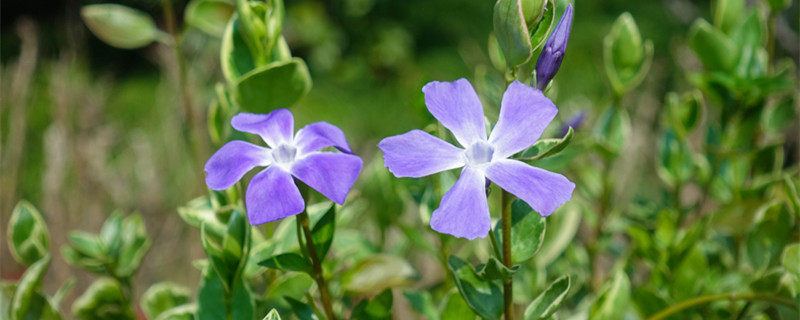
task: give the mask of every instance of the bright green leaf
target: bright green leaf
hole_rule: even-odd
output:
[[[758,270],[763,270],[773,265],[778,259],[782,253],[786,244],[791,240],[794,220],[786,203],[778,202],[761,209],[753,226],[750,230],[746,242],[746,253],[752,266]]]
[[[190,299],[191,293],[189,289],[174,283],[168,282],[161,282],[152,286],[145,291],[140,300],[140,304],[142,309],[149,319],[154,319],[166,311],[175,307],[188,303]]]
[[[118,281],[114,279],[106,277],[102,277],[94,281],[87,290],[76,299],[72,306],[72,312],[75,317],[79,319],[108,320],[135,319],[133,312],[125,298],[122,287]]]
[[[389,255],[377,254],[370,256],[363,260],[359,261],[356,265],[345,272],[341,279],[344,290],[350,292],[360,294],[374,294],[382,291],[388,288],[404,286],[412,284],[418,277],[416,272],[409,262],[399,257]]]
[[[47,255],[49,248],[49,232],[46,224],[40,213],[33,205],[22,199],[14,208],[8,224],[8,236],[10,252],[15,259],[19,262],[26,265],[30,265]]]
[[[495,280],[500,280],[504,282],[512,277],[515,272],[519,270],[520,265],[515,265],[510,268],[507,267],[495,257],[491,256],[486,264],[480,265],[477,268],[477,273],[480,278],[488,281]]]
[[[259,262],[259,265],[269,268],[290,271],[312,272],[312,267],[308,260],[301,256],[297,254],[293,253],[284,253],[269,258],[263,261]]]
[[[46,254],[29,266],[16,285],[17,287],[11,300],[10,305],[10,314],[12,320],[19,320],[26,319],[26,317],[32,309],[35,297],[42,284],[42,279],[50,264],[50,256]]]
[[[235,7],[231,2],[220,0],[193,0],[187,6],[185,12],[185,19],[187,24],[197,28],[210,35],[218,37],[222,37],[226,27],[231,17],[235,11]]]
[[[546,139],[537,141],[534,145],[524,151],[520,157],[526,160],[537,160],[558,154],[561,151],[568,146],[572,139],[574,132],[573,128],[569,127],[568,131],[561,139]]]
[[[630,301],[630,282],[626,274],[621,270],[616,272],[612,280],[607,284],[602,292],[595,301],[591,308],[589,318],[595,320],[614,320],[623,319],[623,315],[627,309]]]
[[[541,247],[545,236],[546,223],[545,219],[531,209],[529,205],[521,200],[517,199],[512,202],[511,206],[511,250],[513,262],[522,262],[527,260],[537,253]],[[502,219],[497,222],[495,229],[495,233],[498,243],[501,243],[502,235]]]

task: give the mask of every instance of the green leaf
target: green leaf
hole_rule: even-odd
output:
[[[226,320],[226,308],[223,297],[226,295],[226,290],[222,280],[214,269],[209,264],[203,272],[203,276],[198,288],[197,299],[197,316],[198,320]]]
[[[17,287],[12,297],[10,304],[10,314],[12,320],[18,320],[26,319],[26,317],[32,309],[37,292],[41,287],[43,278],[50,264],[50,256],[46,254],[29,266],[16,285]]]
[[[145,291],[140,300],[140,306],[149,319],[154,319],[166,311],[175,307],[188,303],[190,299],[191,293],[189,289],[177,284],[169,282],[161,282],[152,286]]]
[[[323,261],[332,244],[335,230],[336,205],[331,205],[330,209],[324,214],[312,229],[312,240],[315,246],[319,260]]]
[[[303,257],[297,254],[293,253],[284,253],[269,258],[263,261],[259,262],[259,265],[269,268],[290,271],[299,271],[308,273],[312,271],[312,265]]]
[[[742,21],[742,17],[745,10],[746,0],[717,0],[714,4],[714,25],[724,32],[729,33],[737,25]]]
[[[707,259],[700,243],[695,243],[686,253],[682,261],[672,270],[673,274],[672,285],[670,288],[671,297],[678,301],[684,300],[699,295],[703,287],[707,282],[706,278],[709,268]],[[676,254],[672,256],[680,256]]]
[[[735,65],[738,59],[738,49],[735,43],[727,36],[719,30],[715,28],[703,19],[697,19],[690,30],[688,41],[690,46],[705,66],[712,71],[731,71]]]
[[[572,139],[574,132],[573,128],[569,126],[568,132],[560,139],[545,139],[537,141],[534,145],[524,151],[521,156],[524,160],[537,160],[546,158],[557,154],[569,145]]]
[[[570,276],[562,276],[556,280],[532,302],[528,306],[525,311],[524,316],[524,320],[542,320],[549,319],[552,314],[557,310],[569,291],[570,287]]]
[[[694,163],[691,152],[688,146],[671,130],[667,130],[664,134],[659,147],[659,164],[657,173],[668,185],[672,186],[685,183],[694,176]]]
[[[625,109],[620,109],[613,107],[608,107],[603,113],[597,121],[596,130],[597,143],[604,156],[612,158],[618,156],[622,150],[626,141],[630,135],[631,127],[630,119]]]
[[[187,6],[185,12],[185,20],[188,25],[195,27],[208,34],[217,37],[222,37],[229,20],[235,11],[235,6],[228,1],[218,0],[192,0]]]
[[[125,49],[132,49],[143,47],[160,38],[165,36],[156,26],[152,18],[142,11],[130,8],[122,5],[112,4],[94,4],[81,7],[81,15],[83,19],[90,31],[103,41],[112,46]]]
[[[626,12],[618,17],[609,33],[605,36],[603,44],[603,56],[605,71],[614,92],[617,96],[621,96],[626,92],[641,83],[649,70],[653,55],[653,46],[651,41],[643,41],[632,15]]]
[[[247,42],[244,37],[244,32],[238,15],[234,14],[228,23],[223,36],[220,52],[221,68],[226,81],[230,84],[236,83],[242,75],[256,68],[255,58],[250,50]]]
[[[234,270],[238,273],[244,266],[248,257],[250,247],[250,233],[251,229],[246,216],[241,210],[233,210],[228,223],[228,230],[223,240],[222,245],[224,260],[231,270]]]
[[[477,273],[480,278],[489,281],[496,280],[500,280],[504,282],[512,277],[515,272],[519,270],[520,266],[519,265],[515,265],[510,268],[507,267],[495,257],[491,256],[486,264],[480,265],[477,268]]]
[[[206,224],[203,224],[201,228],[201,244],[210,263],[210,266],[219,277],[221,279],[223,279],[222,283],[226,292],[231,292],[230,282],[233,278],[235,274],[235,270],[230,267],[226,262],[223,256],[223,251],[221,245],[221,239],[216,238],[212,233],[207,232]]]
[[[631,297],[636,306],[642,315],[646,317],[650,317],[670,306],[665,298],[657,291],[651,288],[645,287],[640,287],[635,289]],[[665,319],[668,320],[677,320],[682,318],[673,315]]]
[[[122,243],[122,239],[121,234],[123,215],[121,211],[115,211],[108,217],[101,228],[99,235],[100,240],[106,249],[106,254],[111,257],[116,257],[119,253]]]
[[[494,33],[503,52],[509,69],[525,63],[531,58],[533,51],[531,41],[522,8],[521,0],[498,0],[495,5],[493,17]]]
[[[71,247],[81,253],[93,258],[102,258],[106,257],[107,249],[101,240],[98,236],[84,231],[71,231],[68,236],[71,243]]]
[[[161,313],[155,320],[195,320],[198,308],[196,304],[185,304],[179,306],[168,309]]]
[[[120,234],[116,236],[121,239],[121,247],[118,255],[116,258],[116,276],[123,277],[131,277],[136,273],[151,245],[151,241],[147,234],[143,220],[140,214],[132,214],[125,218],[122,223]]]
[[[345,291],[357,294],[375,294],[389,288],[404,286],[414,283],[418,277],[417,273],[411,265],[406,260],[392,255],[376,254],[358,262],[355,266],[345,272],[341,277],[342,286]]]
[[[290,107],[310,91],[312,82],[305,62],[299,58],[294,58],[288,61],[275,62],[253,70],[243,75],[236,84],[237,101],[242,111],[266,113],[274,109]]]
[[[273,308],[262,320],[281,320],[281,318],[277,310]]]
[[[792,2],[792,0],[767,0],[766,2],[768,3],[770,7],[773,12],[779,12],[784,10],[790,7]]]
[[[772,204],[761,209],[757,215],[755,223],[748,233],[746,244],[746,253],[752,266],[757,270],[764,270],[775,264],[783,251],[785,246],[791,239],[794,220],[787,205],[782,202]]]
[[[623,313],[627,310],[630,299],[630,282],[626,274],[621,270],[616,272],[611,282],[607,284],[602,292],[595,301],[591,308],[589,318],[595,320],[612,320],[623,319]]]
[[[532,52],[534,52],[544,45],[547,39],[547,37],[555,22],[555,12],[554,1],[550,0],[546,0],[544,4],[542,15],[538,23],[533,29],[531,25],[527,25],[531,32],[530,40],[532,45]],[[543,2],[539,0],[531,0],[534,2]]]
[[[441,320],[455,320],[474,319],[478,316],[471,309],[457,289],[458,288],[453,288],[444,298],[442,302]],[[432,320],[435,318],[431,318],[428,320]]]
[[[9,248],[12,255],[18,262],[28,266],[41,259],[48,254],[49,246],[49,232],[46,223],[36,208],[32,204],[22,199],[14,208],[8,224],[8,230]]]
[[[800,293],[800,243],[795,243],[790,245],[786,246],[782,255],[781,263],[783,267],[792,276],[792,280],[791,285],[793,286],[793,290],[795,294]]]
[[[307,290],[313,285],[314,281],[307,273],[299,273],[293,272],[291,273],[285,273],[277,277],[269,286],[266,291],[266,300],[268,304],[278,307],[280,309],[286,309],[292,307],[287,302],[286,298],[291,298],[296,300],[303,299]]]
[[[524,262],[536,254],[541,247],[545,236],[546,224],[546,220],[534,211],[528,204],[521,200],[517,199],[511,203],[511,250],[513,263]],[[495,226],[495,233],[498,243],[502,243],[502,218]]]
[[[437,320],[440,318],[436,309],[433,302],[433,298],[430,292],[426,291],[404,291],[403,294],[406,299],[411,307],[419,314],[430,320]]]
[[[733,30],[731,34],[731,39],[737,44],[742,47],[760,47],[762,42],[762,25],[760,20],[758,11],[754,11],[742,22],[740,17],[737,19],[738,27]]]
[[[295,299],[291,297],[284,297],[285,301],[291,306],[292,311],[299,320],[318,320],[318,318],[311,307],[307,304],[301,301]]]
[[[75,317],[79,319],[135,319],[133,312],[127,304],[126,299],[121,286],[117,280],[105,276],[94,281],[87,290],[76,299],[72,306],[72,312]]]
[[[468,306],[479,315],[485,318],[492,319],[499,319],[503,313],[503,294],[501,288],[493,282],[480,279],[472,267],[464,261],[454,255],[450,255],[448,259],[448,265],[456,281],[458,289]]]
[[[362,300],[354,309],[352,319],[357,320],[368,320],[387,319],[391,319],[391,312],[393,301],[392,289],[387,289],[367,302],[367,299]]]

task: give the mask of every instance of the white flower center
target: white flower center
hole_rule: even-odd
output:
[[[272,152],[272,156],[276,164],[289,164],[293,162],[295,158],[297,151],[295,147],[290,145],[285,144],[281,144],[274,148]]]
[[[489,163],[492,159],[494,151],[493,147],[485,141],[478,140],[473,145],[466,149],[465,156],[466,156],[467,164],[474,167],[481,166]]]

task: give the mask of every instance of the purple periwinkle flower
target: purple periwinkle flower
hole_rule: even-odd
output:
[[[556,27],[545,44],[537,61],[536,68],[536,87],[543,91],[558,71],[562,62],[567,46],[569,38],[573,15],[573,6],[569,3]]]
[[[585,118],[586,114],[585,110],[580,110],[579,112],[573,115],[566,120],[562,125],[559,131],[561,136],[566,135],[571,126],[574,130],[578,130],[582,123]]]
[[[499,119],[487,140],[487,134],[481,102],[470,83],[465,78],[452,82],[431,82],[423,87],[426,105],[431,114],[453,133],[462,149],[421,130],[413,130],[403,134],[383,139],[378,146],[384,153],[384,164],[396,177],[420,177],[463,166],[460,177],[455,184],[443,197],[439,207],[433,212],[430,225],[436,231],[470,239],[487,236],[491,221],[485,190],[486,178],[527,203],[542,216],[549,216],[560,206],[571,198],[575,185],[562,175],[531,166],[523,162],[508,158],[534,144],[557,113],[556,106],[537,89],[515,81],[506,90],[502,99]]]
[[[357,156],[352,154],[344,134],[337,126],[324,122],[316,122],[306,126],[293,135],[294,120],[290,110],[279,109],[266,114],[241,113],[233,117],[231,123],[234,129],[259,135],[270,148],[261,147],[244,141],[230,141],[211,156],[205,166],[207,185],[214,190],[223,190],[232,186],[249,171],[256,167],[267,167],[252,178],[246,192],[245,203],[250,223],[256,225],[278,220],[302,212],[306,206],[294,179],[297,179],[339,204],[343,204],[362,167],[362,160]],[[327,147],[334,147],[343,153],[317,151]]]

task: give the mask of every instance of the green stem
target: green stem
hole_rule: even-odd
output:
[[[502,259],[503,255],[502,253],[496,237],[494,232],[490,227],[489,234],[489,235],[492,247],[494,251],[495,256],[500,259]]]
[[[306,210],[304,209],[297,217],[297,223],[302,229],[305,236],[305,243],[312,262],[313,276],[318,286],[320,293],[320,297],[328,320],[336,320],[333,310],[332,304],[327,285],[323,273],[321,262],[317,254],[316,248],[313,242],[311,231],[309,227],[310,221]]]
[[[502,256],[504,264],[508,269],[512,268],[513,263],[511,251],[511,205],[512,195],[503,189],[501,196],[502,224],[502,246],[503,256]],[[505,320],[514,320],[513,297],[513,278],[509,277],[504,283],[504,304]]]
[[[775,42],[776,27],[777,23],[778,13],[770,11],[768,18],[767,26],[768,30],[767,37],[766,48],[768,56],[768,67],[771,68],[774,60]]]
[[[719,300],[735,300],[760,301],[783,305],[796,310],[798,308],[793,301],[778,297],[752,293],[724,293],[722,294],[715,294],[698,297],[684,301],[678,304],[663,310],[649,318],[646,320],[661,320],[678,313],[686,309],[696,306]]]

